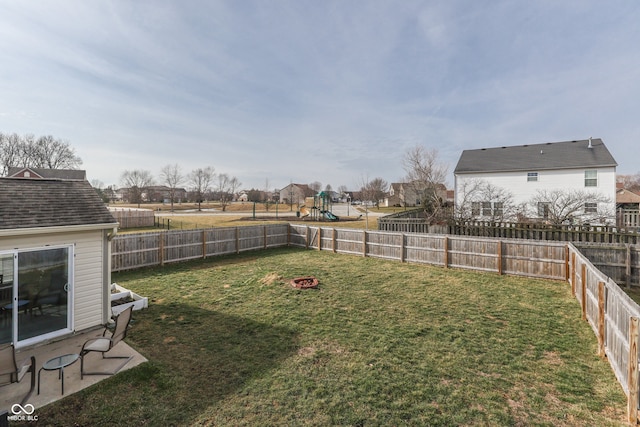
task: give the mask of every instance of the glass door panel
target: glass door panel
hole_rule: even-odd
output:
[[[20,252],[18,254],[18,275],[17,296],[14,300],[15,309],[14,319],[17,318],[17,342],[58,331],[69,329],[69,314],[68,305],[70,250],[67,246],[62,248],[44,249]]]

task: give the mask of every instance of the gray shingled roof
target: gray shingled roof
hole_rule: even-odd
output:
[[[0,178],[0,230],[14,229],[84,225],[94,225],[115,224],[116,221],[96,192],[87,181],[71,180],[36,179],[12,178]]]
[[[558,142],[469,150],[464,150],[454,171],[455,174],[486,172],[530,171],[603,167],[614,167],[618,165],[604,144],[601,139],[593,138],[589,149],[589,140]]]

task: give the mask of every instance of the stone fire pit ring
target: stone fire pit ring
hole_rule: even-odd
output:
[[[294,288],[301,289],[313,289],[317,288],[319,283],[317,278],[310,276],[303,276],[305,277],[300,277],[292,279],[290,283]]]

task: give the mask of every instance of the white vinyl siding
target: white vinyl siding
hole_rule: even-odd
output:
[[[103,276],[104,249],[103,242],[103,231],[95,229],[95,231],[33,235],[12,236],[0,239],[0,250],[6,250],[36,248],[48,245],[59,245],[74,244],[74,259],[73,284],[72,329],[79,331],[103,324],[108,318],[104,312],[104,306],[103,301],[106,294]]]
[[[600,211],[615,211],[616,192],[615,187],[615,167],[604,167],[596,169],[567,169],[538,171],[539,175],[539,181],[531,182],[523,179],[523,173],[528,175],[529,171],[497,172],[455,174],[456,203],[461,203],[463,198],[460,192],[467,180],[482,180],[495,186],[509,191],[513,196],[513,204],[517,206],[524,203],[528,203],[535,195],[537,191],[571,190],[592,191],[609,199],[611,204],[602,204],[598,206]],[[585,172],[590,170],[596,171],[597,187],[591,187],[585,188]],[[610,222],[615,222],[615,218],[610,218]],[[543,173],[545,179],[540,179]]]

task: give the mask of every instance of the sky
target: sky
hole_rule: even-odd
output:
[[[0,0],[0,132],[54,136],[68,142],[81,158],[89,180],[120,187],[124,171],[147,170],[161,183],[160,171],[164,165],[178,164],[183,174],[208,166],[239,179],[244,189],[279,189],[291,183],[317,183],[356,190],[367,180],[379,177],[389,182],[400,182],[406,174],[402,157],[416,145],[437,150],[439,161],[449,167],[448,186],[453,187],[453,171],[463,150],[601,137],[618,163],[617,173],[632,174],[640,172],[637,144],[640,134],[640,3],[636,0],[439,1],[387,0],[212,0],[68,1]]]

